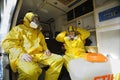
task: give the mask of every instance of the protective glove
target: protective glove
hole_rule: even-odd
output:
[[[48,50],[45,50],[44,53],[48,56],[52,55],[50,54],[52,53]]]
[[[28,54],[22,54],[20,58],[22,58],[20,59],[26,62],[31,62],[32,60],[32,56]]]

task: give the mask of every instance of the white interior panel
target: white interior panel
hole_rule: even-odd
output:
[[[116,59],[120,59],[120,28],[119,30],[115,30],[103,32],[99,32],[98,35],[98,52],[102,53],[106,55],[110,55],[112,58]]]
[[[87,29],[94,29],[95,28],[94,21],[94,16],[92,15],[90,15],[83,18],[83,27]]]

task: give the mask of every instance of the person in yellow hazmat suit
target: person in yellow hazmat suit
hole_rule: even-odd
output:
[[[19,75],[18,80],[38,80],[39,75],[41,74],[42,70],[39,65],[39,63],[46,65],[49,65],[49,67],[47,71],[46,72],[45,76],[45,80],[58,80],[59,75],[63,64],[63,58],[59,55],[51,53],[48,48],[43,35],[41,31],[39,30],[42,28],[39,28],[39,20],[38,15],[32,12],[27,12],[29,13],[26,13],[23,20],[23,24],[18,25],[12,28],[12,29],[7,35],[3,41],[2,44],[2,46],[5,52],[7,52],[9,55],[11,70],[12,68],[13,72],[18,72]]]
[[[69,73],[69,67],[68,65],[70,60],[78,58],[80,58],[84,59],[88,61],[95,62],[104,62],[105,58],[106,59],[103,55],[99,54],[90,53],[92,54],[90,54],[86,53],[85,48],[85,40],[90,36],[90,32],[89,31],[82,28],[75,27],[71,26],[70,26],[67,28],[69,29],[60,33],[56,36],[56,40],[59,42],[63,42],[64,46],[66,51],[65,50],[65,55],[63,56],[64,60],[64,65],[68,71]]]

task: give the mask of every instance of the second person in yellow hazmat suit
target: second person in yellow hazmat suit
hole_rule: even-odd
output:
[[[91,53],[86,53],[85,48],[85,40],[90,36],[90,32],[82,28],[72,27],[74,26],[69,26],[67,31],[64,31],[58,34],[56,38],[57,41],[62,42],[63,42],[64,46],[66,51],[65,50],[65,55],[63,56],[64,60],[64,65],[67,69],[69,72],[69,67],[68,65],[70,61],[70,60],[78,58],[81,58],[91,62],[103,62],[107,61],[107,58],[101,54]]]
[[[64,46],[66,51],[65,50],[65,55],[63,57],[65,61],[64,60],[64,64],[68,71],[69,71],[68,66],[68,64],[71,59],[80,58],[84,58],[85,59],[86,58],[85,47],[84,46],[86,38],[88,38],[90,36],[90,32],[84,29],[80,28],[76,28],[72,26],[69,26],[67,31],[64,31],[58,34],[56,38],[57,41],[62,42],[63,42]]]
[[[48,49],[43,35],[39,28],[38,30],[39,24],[39,19],[37,15],[32,12],[29,12],[24,15],[24,20],[23,24],[18,25],[12,28],[12,29],[7,35],[5,39],[3,40],[2,45],[3,48],[5,52],[7,52],[9,55],[11,69],[15,72],[18,72],[19,75],[18,80],[38,80],[38,78],[42,71],[39,65],[39,63],[41,63],[45,65],[49,65],[49,67],[47,71],[46,72],[45,76],[45,80],[58,80],[59,75],[63,64],[63,58],[59,55],[51,53]]]

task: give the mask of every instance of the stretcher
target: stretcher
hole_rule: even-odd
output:
[[[120,80],[120,60],[116,59],[108,58],[108,61],[104,62],[90,62],[83,59],[75,59],[70,61],[69,64],[69,70],[70,76],[72,80]]]

